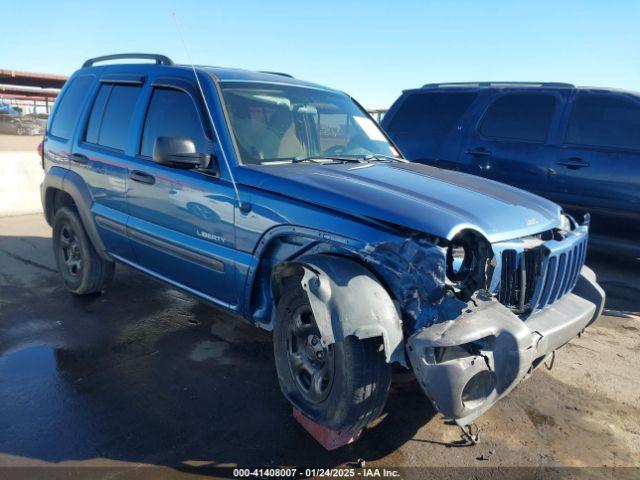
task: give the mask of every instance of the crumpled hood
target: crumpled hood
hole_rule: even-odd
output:
[[[503,241],[537,233],[559,226],[561,219],[561,209],[556,204],[530,193],[486,179],[415,163],[394,162],[366,164],[313,164],[249,166],[240,169],[238,180],[242,183],[365,219],[379,220],[449,239],[462,229],[469,228],[479,231],[491,242]]]

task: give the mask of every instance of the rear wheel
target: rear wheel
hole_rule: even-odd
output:
[[[105,290],[113,278],[115,266],[113,262],[106,261],[98,254],[88,238],[76,211],[69,207],[62,207],[56,213],[53,223],[53,243],[54,253],[58,269],[62,276],[66,288],[73,293],[79,295],[95,293]]]
[[[285,293],[278,303],[276,323],[274,329],[274,348],[276,365],[281,389],[290,402],[315,422],[335,430],[354,431],[364,427],[379,416],[386,402],[391,376],[391,367],[386,362],[380,338],[360,339],[350,336],[342,341],[327,345],[321,336],[306,294],[297,281],[288,282]]]

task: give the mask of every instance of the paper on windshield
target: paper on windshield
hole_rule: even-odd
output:
[[[370,118],[364,117],[355,116],[353,117],[358,124],[369,138],[370,139],[376,141],[386,141],[386,139],[380,130],[377,126]]]

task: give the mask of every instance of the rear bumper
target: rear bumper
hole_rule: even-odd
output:
[[[427,396],[432,400],[437,409],[460,425],[467,425],[486,411],[498,400],[509,392],[550,354],[573,338],[601,314],[605,299],[604,291],[598,286],[594,273],[584,266],[574,290],[549,307],[524,321],[494,299],[479,300],[477,306],[467,310],[454,320],[435,324],[417,332],[408,339],[407,346],[413,370]]]

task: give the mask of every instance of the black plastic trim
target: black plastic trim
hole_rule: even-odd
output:
[[[92,67],[96,63],[106,61],[124,59],[140,59],[155,60],[156,65],[173,65],[174,63],[169,57],[157,54],[139,53],[127,53],[123,54],[115,54],[97,57],[86,60],[83,64],[82,68]]]
[[[182,259],[207,266],[213,270],[221,273],[225,271],[225,264],[221,261],[211,257],[179,246],[165,241],[153,236],[134,229],[128,228],[128,233],[130,238],[158,249],[164,252]]]
[[[96,223],[93,217],[91,208],[93,203],[93,199],[89,190],[86,184],[80,175],[70,170],[55,167],[50,169],[46,176],[42,187],[43,191],[43,200],[46,200],[46,190],[49,188],[57,188],[69,194],[72,198],[77,207],[78,213],[88,236],[99,255],[106,260],[112,261],[112,258],[109,256],[97,230]],[[45,204],[45,213],[49,206]]]
[[[97,224],[102,227],[122,235],[127,236],[127,230],[125,225],[119,222],[114,221],[101,216],[96,216],[95,219]]]

